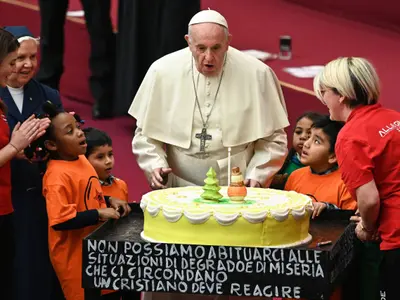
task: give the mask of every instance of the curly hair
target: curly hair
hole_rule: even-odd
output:
[[[24,153],[27,158],[31,160],[32,158],[41,159],[45,159],[48,155],[48,154],[52,155],[52,153],[47,149],[45,144],[47,140],[55,140],[54,131],[54,126],[51,122],[44,135],[33,142],[32,142],[30,146],[24,149]],[[43,104],[42,109],[45,114],[37,114],[36,117],[39,118],[49,118],[51,121],[57,116],[61,113],[67,113],[52,103],[53,102],[48,101]],[[74,118],[75,118],[77,122],[81,123],[85,122],[76,114],[74,114]]]

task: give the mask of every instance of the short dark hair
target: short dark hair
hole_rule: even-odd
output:
[[[310,111],[306,111],[296,119],[296,125],[301,119],[306,118],[312,121],[313,123],[318,120],[324,117],[325,115],[322,114],[317,112]]]
[[[109,135],[105,132],[98,129],[91,127],[89,127],[82,130],[85,134],[87,146],[86,154],[86,158],[87,157],[93,153],[95,151],[97,147],[106,146],[104,145],[112,146],[112,140]]]
[[[330,153],[335,153],[335,146],[337,138],[338,135],[341,129],[344,125],[344,122],[331,120],[329,116],[326,115],[322,118],[317,119],[319,120],[314,121],[312,128],[319,129],[321,129],[324,134],[328,137],[330,145],[329,149]]]

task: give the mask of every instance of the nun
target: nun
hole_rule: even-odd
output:
[[[64,299],[60,286],[51,264],[48,252],[47,216],[45,200],[42,194],[42,175],[45,169],[45,163],[38,159],[28,160],[22,151],[11,163],[12,202],[14,209],[14,234],[15,240],[14,281],[14,300],[21,300],[53,300]],[[11,132],[18,122],[24,122],[31,114],[42,114],[42,104],[49,100],[62,109],[59,92],[40,83],[33,78],[37,68],[38,62],[37,55],[39,42],[26,27],[22,26],[3,27],[16,37],[20,44],[18,51],[14,72],[7,78],[7,86],[0,89],[0,96],[8,107],[7,119]]]

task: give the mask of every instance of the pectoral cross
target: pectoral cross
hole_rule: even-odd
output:
[[[200,139],[200,152],[205,152],[205,144],[206,140],[211,140],[212,138],[212,136],[208,134],[207,133],[207,128],[203,127],[203,128],[201,132],[202,133],[198,133],[194,136],[199,139]]]

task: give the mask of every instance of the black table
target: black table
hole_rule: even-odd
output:
[[[294,248],[264,248],[209,246],[170,244],[155,244],[144,242],[140,236],[143,226],[143,216],[137,208],[134,213],[123,219],[106,222],[83,241],[83,284],[86,300],[99,299],[99,289],[116,288],[123,290],[150,291],[204,294],[219,294],[241,296],[266,296],[294,298],[298,296],[309,299],[328,299],[335,284],[345,272],[354,256],[354,224],[348,224],[349,212],[335,212],[311,222],[310,231],[313,238],[310,244]],[[330,245],[318,247],[317,242],[332,241]]]

